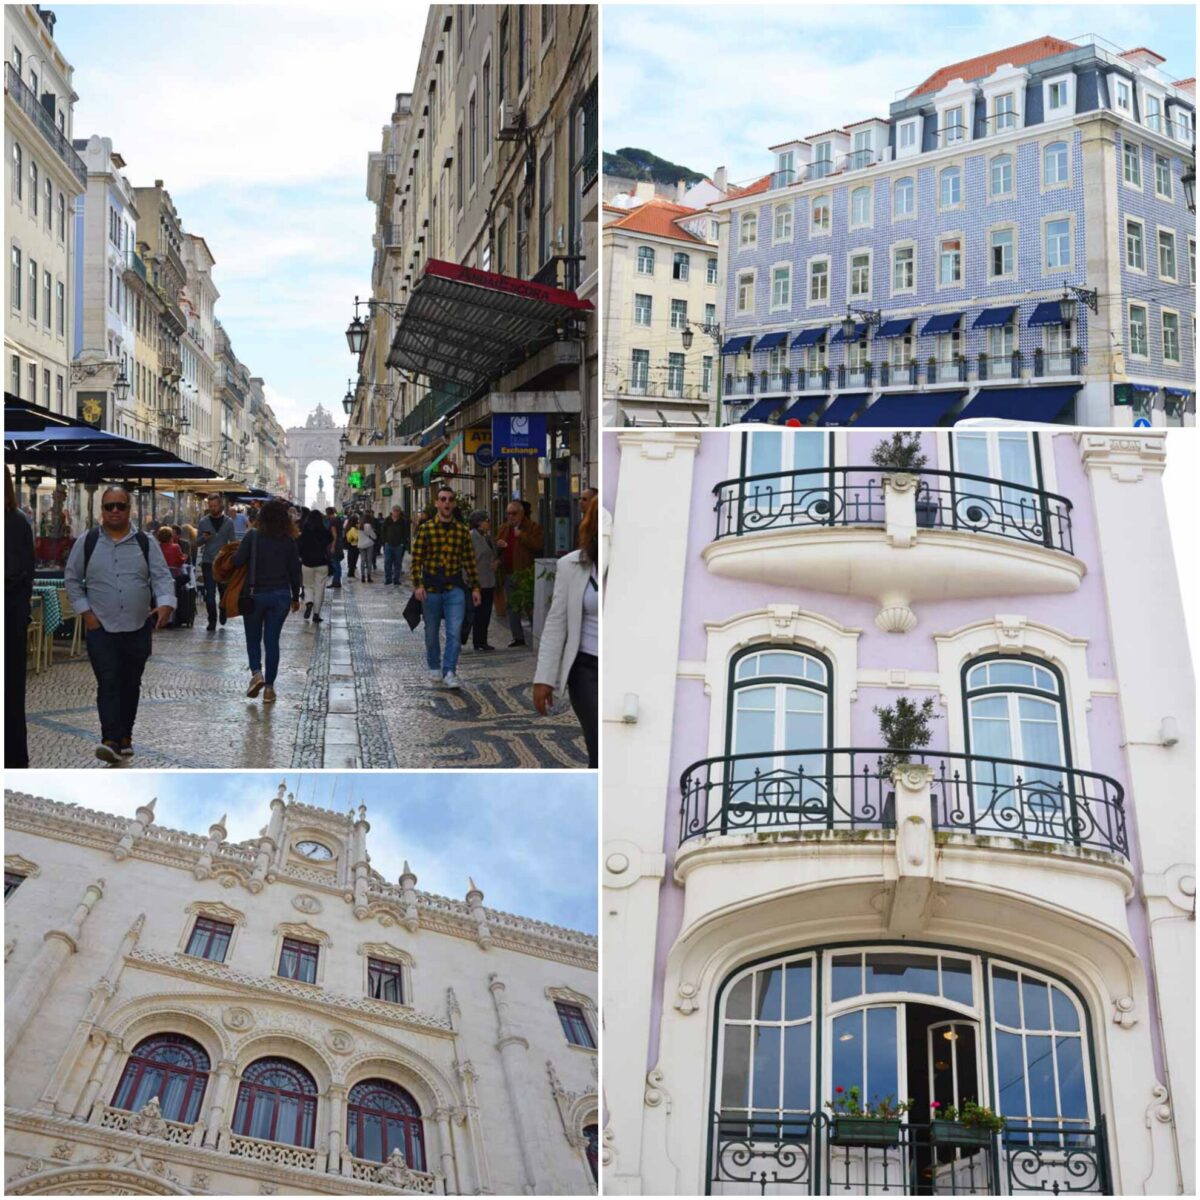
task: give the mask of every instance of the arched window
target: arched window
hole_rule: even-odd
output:
[[[593,1180],[598,1182],[598,1127],[594,1124],[585,1125],[582,1131],[585,1142],[585,1152],[588,1164]]]
[[[872,218],[871,209],[871,189],[866,186],[854,188],[851,194],[851,226],[870,224]]]
[[[940,173],[939,179],[940,193],[940,204],[943,208],[955,206],[961,203],[961,170],[957,167],[946,167]]]
[[[188,1123],[197,1122],[210,1068],[209,1057],[201,1045],[190,1038],[176,1034],[163,1033],[151,1036],[138,1044],[128,1059],[112,1101],[114,1108],[138,1112],[152,1099],[157,1096],[164,1119]]]
[[[829,195],[824,194],[813,198],[812,202],[811,221],[811,228],[815,231],[828,231],[831,226],[831,201]]]
[[[731,756],[729,780],[741,785],[726,803],[734,823],[744,815],[753,826],[773,816],[825,823],[833,796],[826,778],[826,748],[829,742],[831,672],[825,660],[815,654],[784,647],[760,647],[736,656],[731,667],[727,739]],[[794,810],[803,802],[801,813]]]
[[[409,1167],[418,1171],[427,1170],[420,1109],[413,1097],[397,1084],[382,1079],[370,1079],[357,1084],[349,1091],[347,1115],[347,1142],[351,1156],[384,1163],[395,1149],[401,1150]]]
[[[989,819],[1021,836],[1069,840],[1078,833],[1068,773],[1054,768],[1070,766],[1063,686],[1058,672],[1035,659],[997,656],[968,663],[964,671],[964,692],[976,818]]]
[[[1068,182],[1068,154],[1066,142],[1056,142],[1045,146],[1043,154],[1043,182],[1047,185]]]
[[[311,1075],[300,1065],[282,1058],[267,1057],[256,1061],[246,1068],[240,1083],[233,1123],[233,1132],[238,1135],[309,1148],[314,1147],[317,1086]]]
[[[995,156],[990,162],[990,192],[993,197],[1011,194],[1013,190],[1013,160],[1009,154]]]
[[[904,216],[911,215],[915,209],[915,196],[914,181],[912,177],[904,177],[896,181],[894,192],[894,216]]]

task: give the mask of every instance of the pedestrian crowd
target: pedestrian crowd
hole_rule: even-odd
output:
[[[528,646],[524,618],[532,617],[535,560],[544,552],[544,536],[527,501],[509,501],[503,524],[494,531],[487,511],[463,512],[453,488],[438,487],[430,509],[410,517],[397,505],[387,514],[301,508],[277,499],[227,507],[225,497],[214,493],[196,525],[152,521],[137,529],[129,490],[113,484],[101,495],[99,524],[75,539],[64,569],[64,589],[79,622],[96,683],[100,734],[95,757],[112,764],[132,758],[142,679],[156,630],[192,627],[202,601],[209,635],[232,620],[242,620],[249,675],[246,696],[275,702],[282,631],[289,615],[300,612],[315,632],[325,618],[327,598],[346,578],[372,584],[382,568],[383,587],[403,588],[407,555],[412,591],[403,613],[413,629],[422,624],[430,683],[456,691],[463,686],[457,670],[464,646],[483,655],[497,650],[489,641],[493,614],[508,622],[510,650]],[[533,677],[533,705],[544,716],[567,698],[582,728],[590,767],[597,766],[598,607],[600,587],[596,493],[590,488],[583,496],[578,549],[559,559]],[[6,767],[28,766],[25,720],[25,644],[34,578],[33,535],[6,470]]]

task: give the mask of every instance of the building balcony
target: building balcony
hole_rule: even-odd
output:
[[[1082,371],[1082,352],[1078,347],[1066,351],[1048,352],[1039,348],[1033,351],[1033,377],[1079,377]]]
[[[89,1121],[105,1129],[134,1132],[143,1131],[138,1119],[141,1114],[96,1102]],[[200,1145],[204,1127],[201,1122],[187,1123],[162,1119],[153,1136],[173,1145]]]
[[[852,390],[873,387],[874,369],[870,362],[857,365],[840,365],[837,369],[837,388]]]
[[[531,278],[532,282],[573,292],[577,289],[581,280],[584,256],[580,255],[556,255],[549,258]]]
[[[386,250],[398,251],[402,249],[402,225],[388,223],[381,226],[380,231],[380,246]]]
[[[56,125],[52,115],[11,64],[5,62],[5,93],[37,128],[51,148],[77,180],[81,191],[86,191],[88,175],[86,166],[65,135]]]
[[[976,360],[976,378],[980,381],[1006,379],[1020,380],[1023,363],[1023,357],[1020,351],[1015,350],[1008,356],[992,358],[985,353],[979,354]]]
[[[803,748],[709,758],[690,765],[681,777],[680,846],[694,838],[762,833],[815,833],[834,830],[896,832],[896,788],[886,749]],[[944,751],[905,751],[909,762],[931,769],[928,790],[930,822],[935,833],[998,836],[1070,850],[1089,849],[1129,859],[1129,848],[1121,784],[1106,776],[1059,765]]]
[[[147,269],[144,261],[136,250],[127,250],[123,270],[124,274],[127,280],[131,275],[141,280],[143,283],[147,282]]]
[[[928,359],[925,365],[925,378],[927,384],[949,384],[966,382],[968,378],[967,362],[965,357],[960,356],[955,358],[940,360],[933,358]]]
[[[799,178],[798,173],[793,169],[779,170],[772,173],[770,177],[770,190],[776,190],[795,184]]]
[[[834,173],[834,165],[831,159],[819,159],[805,166],[804,178],[806,182],[822,179]]]
[[[1086,570],[1073,551],[1070,500],[1040,489],[955,471],[924,469],[918,474],[882,472],[869,466],[845,466],[730,479],[714,486],[716,522],[714,539],[702,553],[709,571],[718,576],[878,600],[881,607],[875,622],[889,632],[906,632],[916,624],[913,602],[1016,595],[1074,593]]]
[[[922,1123],[907,1118],[889,1127],[878,1121],[854,1128],[832,1113],[798,1111],[790,1115],[728,1108],[711,1113],[709,1193],[718,1195],[747,1194],[769,1180],[773,1195],[845,1195],[868,1194],[917,1195],[1110,1194],[1111,1188],[1104,1117],[1093,1124],[1075,1120],[1040,1122],[1007,1121],[1003,1132],[979,1132],[951,1122]]]
[[[874,165],[881,160],[882,156],[872,149],[868,148],[854,151],[843,157],[840,164],[841,171],[848,172],[862,170]]]
[[[756,376],[753,372],[743,375],[726,374],[724,393],[726,399],[739,396],[752,397],[756,391]]]
[[[789,394],[792,387],[793,373],[786,369],[780,372],[773,373],[766,371],[760,371],[756,393],[760,395]]]

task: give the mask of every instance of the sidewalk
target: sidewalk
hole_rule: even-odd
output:
[[[511,638],[505,622],[493,619],[492,638],[496,653],[463,652],[457,672],[464,685],[457,693],[428,682],[422,626],[411,632],[401,615],[411,588],[347,580],[341,590],[327,592],[325,620],[318,628],[292,613],[284,625],[275,705],[248,699],[245,641],[240,619],[208,634],[201,604],[195,628],[158,632],[143,684],[132,767],[363,768],[497,768],[586,767],[586,752],[572,711],[541,719],[532,707],[533,648],[504,650]],[[31,767],[101,767],[92,750],[98,738],[94,677],[87,659],[65,660],[59,650],[54,666],[27,680]]]

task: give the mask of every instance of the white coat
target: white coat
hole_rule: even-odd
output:
[[[556,690],[556,698],[565,695],[568,675],[578,653],[582,629],[584,592],[593,569],[591,564],[581,559],[581,551],[576,550],[560,559],[557,565],[552,602],[541,632],[534,683],[547,685]]]

